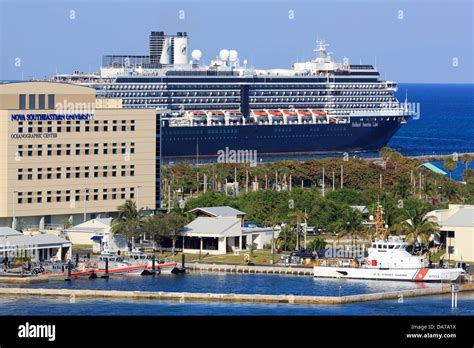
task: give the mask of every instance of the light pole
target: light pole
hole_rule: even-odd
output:
[[[86,208],[87,194],[87,190],[84,186],[84,206],[83,219],[85,223],[86,220]]]
[[[12,194],[12,229],[16,229],[16,216],[15,212],[16,200],[16,193],[17,195],[18,191],[13,191]]]

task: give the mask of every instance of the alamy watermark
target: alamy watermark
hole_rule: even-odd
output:
[[[225,147],[225,149],[217,150],[217,163],[249,163],[254,167],[257,163],[257,150],[230,149],[229,147]]]

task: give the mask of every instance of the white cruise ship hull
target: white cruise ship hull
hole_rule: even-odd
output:
[[[434,269],[430,268],[412,269],[391,269],[369,268],[332,267],[318,266],[314,266],[314,277],[329,278],[365,279],[376,280],[392,280],[405,281],[428,282],[454,281],[465,272],[461,268],[449,269]]]

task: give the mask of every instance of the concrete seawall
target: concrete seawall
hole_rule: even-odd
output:
[[[142,299],[150,299],[185,302],[213,302],[258,303],[302,304],[307,305],[337,305],[360,302],[396,299],[402,297],[413,297],[445,294],[451,292],[450,286],[446,285],[441,287],[409,290],[381,293],[364,294],[338,297],[328,296],[306,296],[284,295],[242,294],[196,293],[182,292],[153,292],[131,291],[101,290],[80,290],[58,289],[39,289],[17,288],[0,288],[0,295],[25,296],[61,296],[81,298]],[[474,291],[474,284],[462,284],[459,291]]]
[[[253,266],[228,264],[212,263],[186,263],[185,266],[187,271],[218,272],[232,273],[261,274],[283,274],[294,275],[313,276],[313,267],[303,266],[274,266],[270,265],[266,266],[258,265]]]

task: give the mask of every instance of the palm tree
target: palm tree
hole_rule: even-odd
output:
[[[163,223],[165,224],[165,228],[166,234],[172,241],[172,254],[175,255],[175,248],[176,242],[179,236],[179,233],[187,223],[187,219],[182,215],[175,212],[171,212],[165,216]]]
[[[426,196],[427,199],[428,197],[428,196],[434,192],[434,186],[431,181],[427,180],[426,179],[423,183],[422,188],[423,191]]]
[[[403,178],[395,185],[394,189],[394,193],[402,199],[404,199],[408,197],[410,190],[410,185],[407,179]]]
[[[407,234],[405,240],[409,243],[413,243],[421,239],[421,244],[428,244],[428,238],[430,234],[439,230],[439,227],[435,221],[433,216],[425,216],[430,209],[426,205],[415,202],[407,207],[401,215],[401,222],[399,223],[400,229],[404,229]]]
[[[168,231],[164,222],[164,214],[160,213],[156,213],[156,214],[146,217],[144,221],[142,229],[146,234],[150,236],[153,241],[154,245],[153,244],[154,250],[157,244],[162,255],[162,245],[164,241],[168,237]]]
[[[300,237],[301,221],[305,218],[305,214],[303,211],[299,210],[297,210],[290,212],[288,215],[288,217],[293,218],[296,220],[296,248],[299,249],[301,248]]]
[[[379,156],[385,161],[387,161],[390,156],[390,155],[393,151],[390,147],[384,146],[386,147],[382,147],[379,152]]]
[[[127,200],[124,204],[118,207],[119,213],[117,217],[113,219],[111,229],[113,234],[121,234],[125,237],[131,241],[132,249],[134,248],[135,239],[140,236],[141,229],[144,221],[141,215],[142,209],[137,210],[135,202],[131,200]]]
[[[366,237],[366,229],[362,222],[362,214],[358,210],[349,208],[344,215],[345,215],[338,223],[338,239],[346,236],[350,236],[352,240],[352,244],[354,247],[354,243],[358,236]]]
[[[294,230],[292,229],[290,225],[285,225],[280,231],[277,240],[278,247],[285,251],[292,250],[296,249],[296,234]]]
[[[461,162],[465,165],[465,169],[467,170],[469,165],[472,160],[472,159],[471,155],[467,154],[463,154],[461,157]]]
[[[309,243],[308,248],[309,249],[314,251],[318,251],[325,248],[327,244],[327,243],[323,237],[317,237]]]
[[[457,167],[457,162],[455,161],[450,157],[449,157],[445,159],[443,165],[444,169],[448,170],[449,172],[449,177],[451,178],[452,171],[456,169]]]
[[[459,195],[459,191],[457,185],[453,182],[448,182],[444,185],[443,190],[443,196],[449,201],[450,201],[458,197]]]

